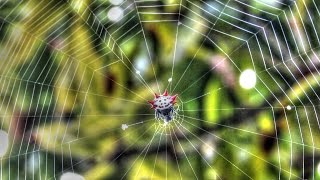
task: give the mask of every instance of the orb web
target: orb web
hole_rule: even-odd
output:
[[[205,1],[175,0],[171,1],[149,0],[105,0],[82,1],[78,0],[30,1],[5,0],[0,2],[0,115],[1,122],[0,135],[0,179],[64,179],[68,178],[89,179],[189,179],[319,179],[320,158],[318,145],[320,124],[318,119],[319,103],[319,39],[318,35],[319,5],[315,0],[268,0],[211,0]],[[173,121],[167,124],[156,120],[147,102],[155,92],[159,94],[167,89],[170,94],[179,94]]]

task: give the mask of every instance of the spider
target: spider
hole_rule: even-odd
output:
[[[162,119],[166,123],[170,122],[173,118],[173,117],[176,112],[174,105],[176,102],[177,95],[172,96],[168,95],[168,91],[166,89],[165,92],[161,95],[155,94],[155,96],[154,100],[150,101],[147,101],[153,106],[150,108],[155,110],[155,117],[157,120]]]

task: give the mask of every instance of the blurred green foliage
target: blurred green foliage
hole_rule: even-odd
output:
[[[319,17],[316,4],[312,0],[278,2],[275,7],[259,1],[187,1],[181,0],[145,1],[124,1],[120,6],[125,16],[118,22],[111,22],[108,13],[115,5],[106,0],[64,0],[22,1],[0,1],[0,71],[1,129],[9,132],[11,143],[8,153],[1,159],[1,179],[42,179],[59,178],[63,172],[74,171],[89,179],[193,179],[301,179],[320,179],[317,164],[320,160],[318,144],[320,137],[318,115],[319,94],[318,51],[319,43],[316,39]],[[160,93],[166,89],[179,94],[180,121],[175,122],[166,128],[161,128],[147,102],[153,98],[153,92]],[[241,72],[249,68],[254,69],[258,77],[256,87],[247,91],[238,82]],[[122,124],[132,125],[124,132],[121,128]],[[135,73],[139,68],[141,75]],[[172,84],[167,82],[171,76]],[[286,109],[289,104],[292,110]]]

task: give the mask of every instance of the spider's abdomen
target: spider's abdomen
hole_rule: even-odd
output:
[[[157,107],[154,109],[166,109],[173,106],[173,103],[170,97],[171,96],[160,96],[160,97],[155,99],[154,101],[154,105]]]
[[[168,93],[166,90],[163,95],[159,95],[155,94],[155,99],[152,101],[148,101],[152,106],[151,108],[155,110],[156,116],[157,119],[161,118],[162,119],[166,122],[168,122],[172,120],[174,112],[174,107],[173,107],[176,102],[177,95],[172,96],[168,95]]]

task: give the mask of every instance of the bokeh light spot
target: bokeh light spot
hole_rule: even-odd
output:
[[[256,75],[255,71],[254,71],[251,69],[247,69],[241,73],[239,81],[241,87],[245,89],[251,89],[255,87],[257,79],[256,81]]]
[[[121,7],[115,6],[117,7],[113,7],[109,10],[108,15],[108,17],[110,21],[117,22],[121,20],[123,16],[123,9]]]
[[[60,178],[60,180],[85,180],[84,177],[81,176],[81,175],[71,172],[67,172],[63,174],[62,175]]]
[[[5,132],[1,130],[0,131],[0,157],[3,157],[7,151],[9,145],[9,141],[8,134]]]

